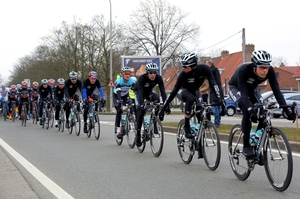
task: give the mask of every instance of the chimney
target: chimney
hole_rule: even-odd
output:
[[[251,60],[251,55],[252,53],[255,49],[255,45],[253,44],[246,44],[245,48],[246,54],[246,62],[250,62]]]
[[[224,49],[221,53],[221,58],[222,58],[229,54],[229,51],[225,50]]]

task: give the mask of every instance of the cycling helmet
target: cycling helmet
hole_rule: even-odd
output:
[[[98,73],[94,71],[89,72],[89,75],[87,75],[91,78],[97,78],[98,77]]]
[[[48,80],[46,79],[42,79],[41,82],[43,85],[48,84]]]
[[[263,64],[269,64],[267,65],[272,66],[271,64],[272,60],[272,56],[267,52],[263,50],[256,50],[258,51],[253,51],[251,55],[251,61],[258,67]]]
[[[146,64],[146,69],[147,73],[151,71],[157,71],[158,69],[158,68],[157,64],[153,63],[150,63]]]
[[[122,73],[125,72],[131,72],[131,70],[128,66],[124,66],[123,68],[122,66]]]
[[[64,84],[65,82],[66,81],[62,78],[60,78],[57,80],[58,84]]]
[[[26,81],[22,81],[21,85],[22,83],[22,86],[28,86],[28,82]]]
[[[16,85],[11,85],[10,89],[11,88],[12,89],[16,89]]]
[[[39,85],[39,83],[37,82],[33,82],[32,85],[34,87],[38,87]]]
[[[74,71],[72,71],[69,73],[69,77],[74,79],[78,77],[78,73]]]
[[[3,84],[0,86],[3,88],[5,88],[5,85]]]
[[[17,84],[17,88],[20,89],[22,87],[21,84]]]
[[[49,79],[48,82],[49,85],[54,86],[55,84],[55,80],[53,79]]]
[[[188,67],[192,66],[196,66],[198,61],[198,57],[197,54],[193,53],[186,53],[182,55],[180,59],[180,62],[182,66],[186,66]]]

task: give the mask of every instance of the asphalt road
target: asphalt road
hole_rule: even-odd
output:
[[[29,165],[19,161],[5,149],[5,153],[9,156],[39,198],[131,198],[173,198],[221,198],[225,199],[242,198],[299,198],[300,170],[300,159],[298,154],[294,154],[294,175],[290,187],[283,193],[278,192],[273,189],[268,181],[263,167],[257,166],[246,181],[239,181],[234,175],[230,167],[227,154],[227,144],[222,142],[222,156],[219,168],[215,171],[210,171],[206,166],[203,159],[194,158],[189,165],[183,163],[179,157],[174,134],[166,133],[163,153],[157,158],[153,156],[148,145],[142,154],[135,149],[130,149],[125,141],[121,147],[116,145],[113,134],[114,116],[101,116],[101,136],[98,141],[93,138],[89,138],[83,133],[78,136],[59,132],[54,128],[47,130],[37,125],[30,124],[26,127],[22,127],[19,121],[14,123],[10,121],[4,122],[0,120],[0,138],[30,163],[29,171],[22,165]],[[11,184],[12,191],[18,191],[13,189],[15,184]]]

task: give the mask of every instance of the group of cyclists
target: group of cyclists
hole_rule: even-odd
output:
[[[176,83],[169,96],[166,95],[163,78],[159,73],[157,64],[153,63],[146,64],[146,73],[138,77],[138,79],[134,77],[132,69],[128,65],[121,68],[121,76],[116,79],[113,91],[113,103],[116,110],[115,125],[115,131],[117,138],[121,139],[123,135],[120,128],[122,109],[122,105],[130,100],[135,104],[135,113],[137,125],[135,143],[139,147],[142,145],[141,140],[141,131],[143,120],[145,113],[144,101],[146,100],[159,102],[161,96],[163,104],[161,108],[157,106],[156,114],[162,122],[165,115],[171,114],[170,105],[172,101],[176,96],[181,101],[185,103],[184,113],[185,123],[184,130],[186,139],[192,139],[194,135],[191,132],[190,122],[191,108],[195,101],[202,103],[198,100],[200,96],[199,89],[205,79],[209,79],[210,91],[214,93],[220,106],[224,109],[225,107],[224,101],[221,97],[219,88],[210,69],[207,65],[198,63],[198,56],[194,53],[185,53],[180,58],[182,69],[178,76]],[[63,78],[58,78],[56,87],[53,79],[48,80],[46,79],[41,80],[41,85],[37,82],[33,82],[30,88],[27,81],[22,81],[21,86],[12,85],[8,91],[3,84],[0,94],[2,101],[8,101],[8,117],[11,118],[11,102],[15,100],[18,105],[19,111],[24,102],[28,105],[35,101],[39,104],[39,117],[37,117],[41,125],[43,124],[42,117],[42,103],[47,100],[51,100],[55,108],[55,121],[57,127],[58,115],[61,108],[65,108],[66,118],[66,128],[69,128],[70,102],[83,100],[82,104],[84,125],[83,129],[85,134],[88,132],[87,125],[88,99],[98,100],[98,94],[94,91],[98,90],[100,96],[100,100],[105,106],[105,97],[98,77],[98,73],[94,71],[89,72],[88,78],[83,81],[79,80],[77,71],[70,71],[69,78],[66,82]],[[229,83],[229,95],[234,102],[240,107],[243,113],[242,124],[242,130],[244,133],[244,142],[243,153],[248,158],[254,155],[249,144],[249,136],[252,123],[258,121],[257,117],[252,108],[255,103],[263,103],[262,99],[259,93],[256,89],[259,84],[269,79],[271,87],[278,102],[282,105],[287,105],[280,91],[274,70],[271,63],[272,59],[271,55],[267,52],[262,50],[257,50],[252,53],[251,58],[251,62],[243,63],[234,73]],[[295,115],[290,108],[284,108],[288,120],[295,120]],[[160,94],[154,91],[155,86],[159,86]],[[65,100],[65,106],[60,108],[61,100]],[[96,110],[98,110],[98,105],[96,102]],[[156,129],[156,124],[154,124],[154,132]],[[77,111],[81,111],[80,105]],[[32,109],[28,109],[30,114]]]
[[[74,101],[78,104],[82,98],[83,101],[82,106],[83,110],[84,126],[84,132],[88,134],[87,125],[87,110],[88,112],[87,102],[88,98],[92,98],[98,101],[98,95],[95,91],[96,87],[99,92],[101,104],[105,106],[104,94],[100,82],[97,78],[98,78],[98,73],[94,71],[89,72],[88,77],[83,82],[78,79],[78,73],[72,70],[69,74],[69,79],[65,81],[65,79],[61,78],[57,79],[57,86],[54,79],[42,79],[40,84],[34,80],[31,88],[26,80],[22,81],[19,87],[15,85],[11,85],[9,89],[6,88],[5,85],[1,85],[2,88],[0,94],[1,102],[3,102],[3,105],[7,103],[7,115],[8,119],[12,119],[12,108],[11,106],[13,102],[18,106],[18,110],[15,116],[21,120],[21,115],[16,115],[21,112],[22,103],[26,103],[27,111],[26,116],[28,120],[32,112],[33,103],[37,103],[38,111],[38,115],[36,118],[40,125],[43,125],[42,114],[43,102],[50,102],[51,106],[55,107],[55,126],[58,127],[59,112],[61,108],[65,108],[66,118],[66,128],[69,128],[69,119],[71,104],[70,102]],[[81,111],[80,105],[78,107],[78,111]],[[62,102],[64,102],[64,107],[61,107]],[[96,109],[98,109],[97,104],[96,105]],[[2,103],[1,103],[0,107],[2,107]]]

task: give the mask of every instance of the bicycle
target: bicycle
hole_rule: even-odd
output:
[[[191,130],[194,137],[190,139],[185,138],[185,134],[183,129],[185,125],[185,119],[182,119],[179,123],[177,129],[177,145],[180,157],[185,164],[189,164],[191,162],[196,151],[198,152],[198,159],[203,158],[208,168],[213,171],[217,169],[219,165],[221,156],[221,148],[219,134],[214,124],[206,118],[206,114],[209,112],[212,105],[205,103],[199,104],[194,102],[191,115],[190,122],[196,125],[196,127],[191,126]],[[198,122],[197,116],[200,118]]]
[[[33,124],[37,124],[38,118],[38,114],[37,101],[33,101],[32,106],[32,118]]]
[[[79,102],[78,102],[74,100],[70,100],[70,104],[71,104],[69,120],[70,121],[69,126],[69,130],[68,128],[69,134],[72,134],[74,127],[75,133],[78,137],[80,135],[81,125],[81,120],[80,115],[78,110],[78,106],[80,106]]]
[[[11,103],[11,108],[12,114],[11,112],[12,116],[12,121],[14,122],[16,118],[16,110],[17,106],[16,105],[16,101],[11,101],[12,105]]]
[[[134,104],[132,101],[128,101],[127,103],[121,106],[122,107],[121,124],[121,131],[122,135],[123,135],[121,139],[117,138],[116,130],[114,133],[115,133],[115,139],[118,145],[121,145],[123,141],[123,138],[126,134],[127,136],[127,142],[130,148],[134,148],[135,147],[135,143],[136,125],[136,121],[134,116],[133,113],[134,107],[133,109]]]
[[[59,119],[58,120],[58,131],[59,131],[63,132],[64,130],[65,114],[64,107],[65,103],[64,100],[61,100],[60,103]]]
[[[0,116],[3,116],[5,122],[7,118],[7,102],[3,99],[5,98],[1,99],[1,103],[2,107],[0,107],[1,108],[0,112]]]
[[[156,115],[155,113],[160,105],[161,107],[163,103],[157,102],[145,101],[144,103],[145,111],[145,115],[148,113],[146,112],[150,113],[150,118],[149,125],[147,122],[146,125],[144,121],[145,117],[143,120],[143,132],[141,132],[142,144],[140,147],[137,147],[139,152],[141,153],[145,150],[146,142],[150,140],[150,147],[152,152],[155,157],[157,157],[161,155],[163,149],[164,137],[164,133],[162,124],[160,120]]]
[[[262,134],[257,143],[253,148],[255,155],[253,158],[246,158],[239,147],[243,147],[243,134],[240,124],[236,124],[232,129],[229,136],[228,148],[230,164],[233,172],[238,179],[242,181],[246,180],[254,169],[256,164],[264,165],[265,170],[268,180],[275,190],[280,191],[285,191],[289,186],[292,179],[293,169],[293,162],[291,148],[288,140],[284,133],[278,128],[272,126],[271,120],[272,108],[279,108],[274,102],[266,105],[260,104],[254,105],[254,109],[259,115],[259,121],[262,125]],[[289,107],[294,111],[295,105],[280,106],[280,108]]]
[[[27,105],[28,103],[27,102],[23,102],[22,104],[21,111],[21,116],[20,114],[22,122],[21,125],[25,127],[26,126],[27,116],[28,112],[27,114]]]
[[[100,122],[98,114],[95,109],[95,103],[97,103],[97,100],[93,100],[92,98],[89,98],[88,103],[89,110],[88,111],[88,121],[87,123],[88,127],[88,131],[87,136],[89,139],[93,130],[94,135],[96,140],[98,140],[100,136]]]
[[[49,116],[50,111],[49,113],[49,111],[51,102],[49,101],[43,101],[42,114],[42,128],[44,128],[46,124],[46,129],[49,129],[49,117],[51,120],[51,116]]]
[[[49,125],[52,129],[54,123],[54,119],[55,111],[53,104],[55,102],[50,102],[50,104],[48,110],[48,116],[49,118],[48,119]]]

